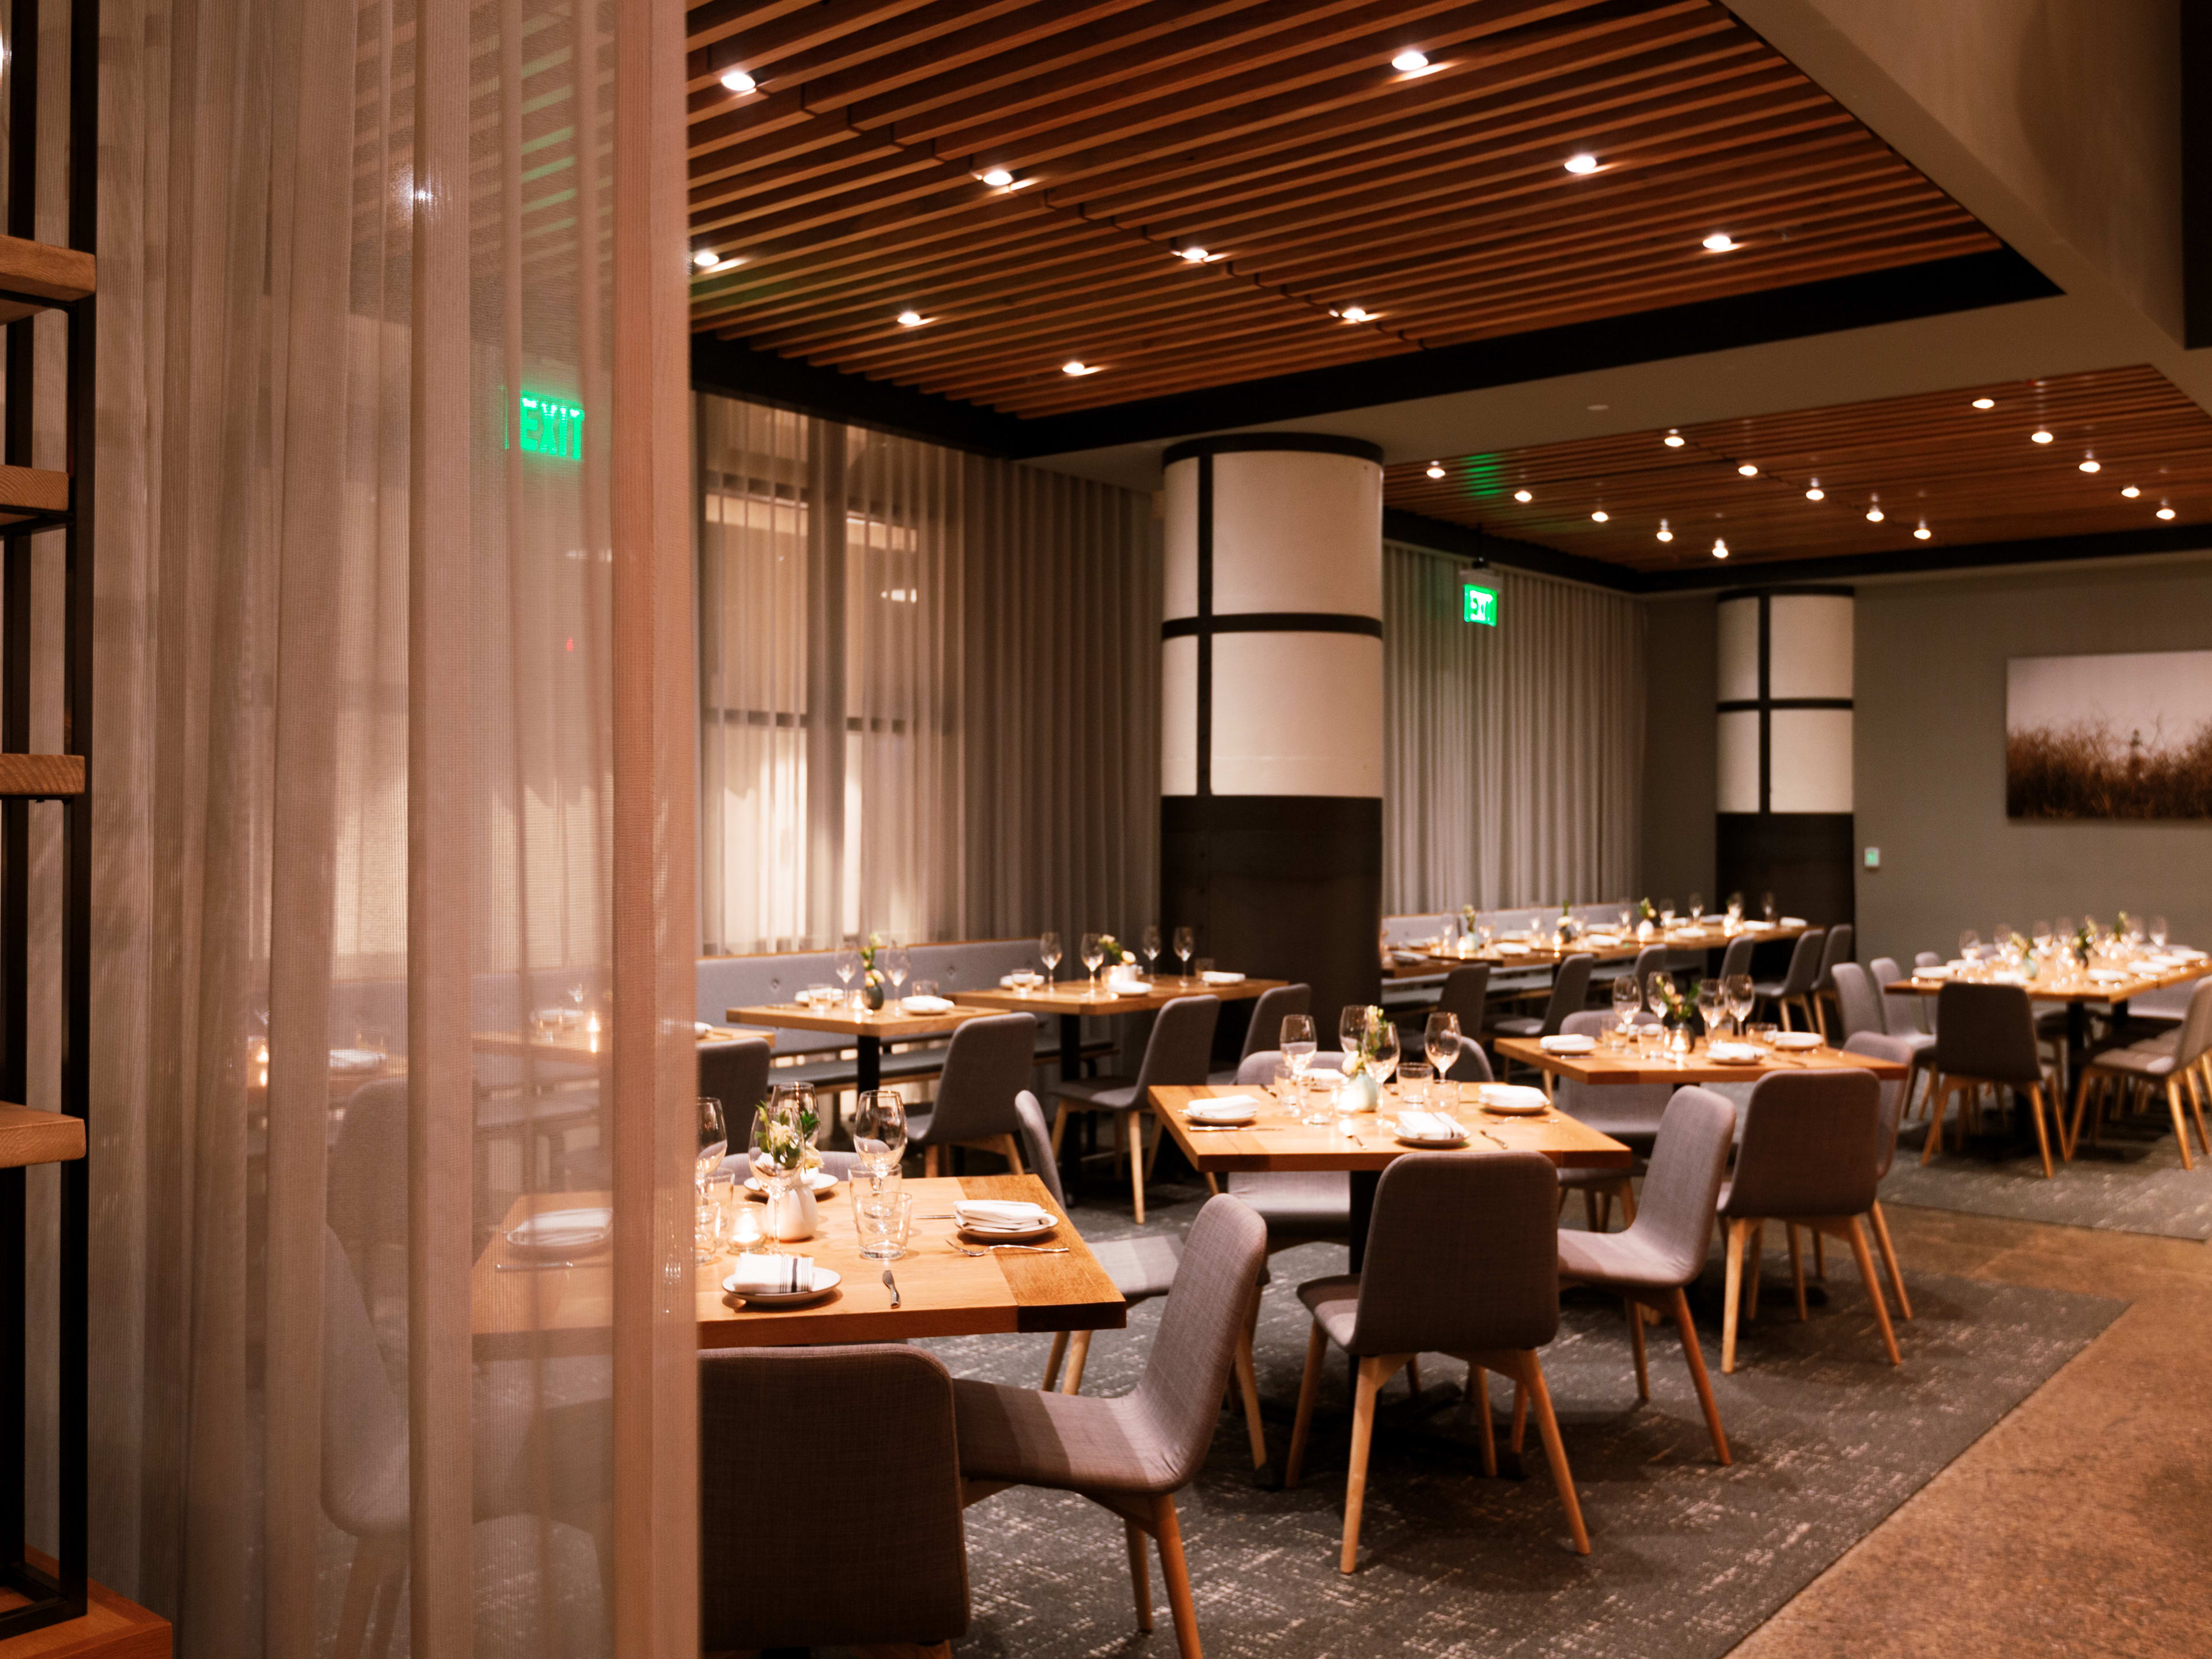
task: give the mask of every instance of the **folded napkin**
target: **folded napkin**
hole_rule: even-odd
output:
[[[1055,1219],[1051,1212],[1033,1203],[1006,1200],[963,1200],[955,1203],[955,1213],[961,1222],[992,1227],[1016,1228],[1045,1224]]]
[[[1494,946],[1500,956],[1524,956],[1531,954],[1531,947],[1525,944],[1502,942]]]
[[[1424,952],[1401,949],[1393,949],[1390,953],[1390,958],[1394,964],[1407,965],[1418,963],[1424,959]]]
[[[1595,1047],[1595,1039],[1586,1035],[1564,1034],[1542,1037],[1539,1045],[1544,1051],[1555,1054],[1577,1054],[1591,1052]]]
[[[1780,925],[1786,927],[1802,927],[1808,926],[1805,918],[1785,916],[1781,919]]]
[[[1109,974],[1105,981],[1106,988],[1110,993],[1131,995],[1143,995],[1147,994],[1151,988],[1142,978]]]
[[[1218,985],[1226,985],[1242,982],[1246,977],[1244,973],[1222,970],[1206,970],[1200,976],[1204,983]]]
[[[1396,1133],[1406,1139],[1441,1140],[1466,1139],[1467,1131],[1457,1121],[1447,1114],[1415,1111],[1400,1111],[1396,1120]]]
[[[1712,1044],[1709,1050],[1710,1058],[1717,1061],[1725,1063],[1746,1063],[1758,1060],[1760,1057],[1759,1050],[1748,1043],[1724,1042]]]
[[[372,1050],[351,1048],[329,1050],[329,1068],[340,1073],[374,1070],[380,1066],[386,1057],[383,1054]]]
[[[787,1294],[811,1290],[814,1279],[814,1261],[811,1257],[748,1254],[739,1255],[735,1261],[735,1269],[725,1282],[726,1288],[737,1294]]]
[[[1249,1117],[1257,1110],[1258,1103],[1249,1095],[1237,1094],[1212,1097],[1192,1103],[1187,1110],[1187,1116],[1194,1121],[1201,1121]]]
[[[1032,974],[1026,979],[1017,974],[1010,974],[1001,977],[999,982],[1002,988],[1018,989],[1033,984],[1041,988],[1044,982],[1042,975]]]
[[[909,996],[902,1000],[902,1006],[906,1012],[918,1013],[940,1013],[949,1012],[955,1006],[949,1000],[937,996]]]

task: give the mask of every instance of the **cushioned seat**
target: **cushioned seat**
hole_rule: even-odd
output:
[[[2212,1088],[2212,978],[2196,982],[2180,1028],[2168,1036],[2100,1053],[2084,1068],[2075,1101],[2071,1126],[2063,1138],[2068,1158],[2079,1139],[2084,1110],[2094,1100],[2095,1114],[2091,1121],[2093,1140],[2100,1128],[2106,1094],[2124,1082],[2166,1097],[2185,1170],[2192,1168],[2187,1118],[2193,1116],[2200,1145],[2212,1156],[2212,1138],[2208,1138],[2202,1097]]]
[[[1135,1219],[1145,1220],[1144,1186],[1146,1170],[1143,1124],[1150,1112],[1149,1091],[1153,1086],[1200,1086],[1206,1084],[1212,1042],[1221,1004],[1210,994],[1175,998],[1159,1009],[1136,1078],[1066,1081],[1054,1087],[1057,1108],[1052,1133],[1053,1151],[1056,1158],[1067,1116],[1073,1112],[1111,1112],[1117,1116],[1121,1150],[1130,1164]]]
[[[1233,1172],[1228,1176],[1227,1191],[1251,1206],[1267,1224],[1270,1251],[1315,1242],[1348,1243],[1350,1226],[1350,1176],[1346,1171],[1289,1171],[1282,1172]]]
[[[1127,1301],[1134,1302],[1167,1294],[1182,1256],[1181,1240],[1174,1236],[1146,1234],[1127,1239],[1097,1241],[1091,1245],[1093,1255]]]
[[[1279,1042],[1282,1023],[1288,1017],[1310,1013],[1311,988],[1308,984],[1294,983],[1271,988],[1261,994],[1250,1012],[1237,1066],[1211,1072],[1206,1080],[1212,1085],[1229,1085],[1239,1080],[1239,1067],[1256,1052],[1274,1049]]]
[[[1134,1395],[1109,1398],[1018,1389],[971,1380],[954,1380],[957,1444],[963,1478],[972,1481],[998,1481],[1075,1491],[1148,1492],[1173,1490],[1186,1477],[1171,1447]]]
[[[1589,981],[1595,958],[1588,953],[1575,953],[1565,957],[1559,966],[1543,1016],[1510,1016],[1491,1021],[1487,1033],[1496,1036],[1539,1037],[1559,1033],[1567,1015],[1581,1010],[1587,999]]]
[[[1356,1325],[1361,1278],[1358,1273],[1347,1273],[1311,1280],[1299,1286],[1298,1296],[1323,1334],[1339,1346],[1347,1346]]]

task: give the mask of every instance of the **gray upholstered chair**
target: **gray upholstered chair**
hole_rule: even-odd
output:
[[[1559,1034],[1566,1016],[1585,1007],[1594,956],[1578,951],[1562,959],[1554,975],[1545,1013],[1541,1016],[1507,1016],[1492,1021],[1488,1031],[1498,1036],[1540,1037]]]
[[[1279,1042],[1282,1021],[1287,1017],[1310,1013],[1311,986],[1303,983],[1292,983],[1272,988],[1261,994],[1253,1009],[1239,1056],[1239,1065],[1255,1053],[1275,1049]],[[1207,1081],[1215,1084],[1229,1084],[1237,1079],[1237,1066],[1211,1072]]]
[[[1833,975],[1835,968],[1841,963],[1855,962],[1854,946],[1855,929],[1850,923],[1838,923],[1828,930],[1822,956],[1820,974],[1814,989],[1815,1012],[1836,1000],[1836,991]],[[1825,1030],[1825,1024],[1817,1023],[1814,1029]]]
[[[1710,1090],[1685,1086],[1667,1103],[1645,1178],[1644,1203],[1627,1231],[1616,1234],[1560,1230],[1558,1236],[1559,1267],[1563,1284],[1585,1284],[1620,1293],[1626,1303],[1640,1401],[1650,1397],[1642,1309],[1674,1318],[1720,1463],[1731,1461],[1685,1291],[1706,1261],[1719,1192],[1731,1152],[1736,1117],[1733,1103]]]
[[[2046,1078],[2028,992],[2023,986],[1946,981],[1937,994],[1937,1034],[1929,1062],[1935,1075],[1930,1091],[1930,1121],[1921,1162],[1927,1163],[1940,1147],[1948,1099],[1954,1093],[1963,1094],[1960,1133],[1962,1140],[1978,1114],[1977,1090],[1986,1085],[2001,1093],[2007,1086],[2027,1097],[2046,1177],[2052,1178],[2051,1134],[2053,1126],[2063,1134],[2064,1123],[2055,1106],[2046,1125]]]
[[[1765,1222],[1784,1224],[1801,1318],[1807,1316],[1796,1230],[1800,1225],[1843,1239],[1853,1249],[1892,1364],[1902,1363],[1861,1219],[1874,1206],[1880,1157],[1881,1102],[1877,1079],[1865,1070],[1834,1070],[1769,1073],[1754,1085],[1745,1115],[1735,1167],[1717,1202],[1726,1242],[1726,1299],[1723,1316],[1723,1370],[1733,1372],[1740,1309],[1755,1318]],[[1742,1271],[1748,1246],[1751,1272]]]
[[[1886,1033],[1886,1021],[1880,997],[1866,971],[1853,962],[1835,964],[1829,972],[1836,1000],[1842,1038],[1864,1032]]]
[[[1674,1090],[1668,1085],[1590,1085],[1560,1077],[1554,1085],[1554,1103],[1559,1111],[1627,1145],[1640,1156],[1650,1150]],[[1560,1170],[1559,1178],[1562,1206],[1570,1192],[1583,1195],[1586,1225],[1596,1232],[1608,1226],[1612,1205],[1620,1202],[1626,1224],[1632,1224],[1638,1216],[1632,1177],[1641,1170],[1635,1165],[1626,1170],[1613,1169]],[[1585,1011],[1567,1016],[1562,1034],[1599,1037],[1614,1024],[1614,1016],[1608,1011]],[[1656,1016],[1639,1011],[1633,1022],[1640,1026],[1659,1024]]]
[[[1758,937],[1749,933],[1740,933],[1729,940],[1724,950],[1719,975],[1723,980],[1733,975],[1750,974]]]
[[[1173,1235],[1142,1234],[1129,1239],[1091,1241],[1092,1254],[1131,1305],[1169,1294],[1182,1260],[1183,1243]],[[1017,1096],[1017,1109],[1032,1165],[1057,1205],[1066,1210],[1065,1195],[1049,1151],[1049,1138],[1036,1096],[1025,1089]],[[1255,1468],[1267,1462],[1267,1448],[1257,1395],[1251,1340],[1258,1310],[1255,1290],[1255,1304],[1237,1350],[1236,1371]],[[1092,1331],[1054,1334],[1042,1388],[1072,1394],[1079,1392]],[[1269,1276],[1263,1265],[1256,1285],[1267,1284]]]
[[[720,1101],[733,1132],[749,1133],[751,1111],[769,1097],[771,1055],[770,1044],[762,1037],[749,1037],[699,1044],[697,1060],[698,1094]]]
[[[1148,1090],[1155,1086],[1204,1086],[1208,1079],[1212,1042],[1220,1006],[1219,1000],[1207,994],[1177,998],[1162,1006],[1158,1015],[1135,1079],[1127,1081],[1115,1077],[1060,1083],[1054,1089],[1056,1109],[1052,1133],[1052,1151],[1056,1159],[1068,1116],[1077,1113],[1111,1113],[1116,1119],[1119,1152],[1129,1164],[1136,1220],[1145,1221],[1145,1183],[1148,1170],[1142,1126],[1150,1114]]]
[[[702,1652],[894,1644],[918,1654],[964,1634],[970,1620],[954,1382],[935,1355],[901,1344],[710,1350],[698,1357],[700,1484],[700,1646]],[[787,1463],[794,1447],[805,1448],[804,1524],[777,1526],[763,1522],[762,1472]],[[866,1553],[866,1593],[854,1593],[851,1564]]]
[[[1806,1030],[1820,1030],[1811,1000],[1820,975],[1826,936],[1821,929],[1809,929],[1797,938],[1787,971],[1783,978],[1756,982],[1754,988],[1758,998],[1776,1006],[1778,1021],[1786,1029],[1796,1029],[1790,1024],[1792,1010],[1802,1017]]]
[[[1476,963],[1455,967],[1447,973],[1433,1012],[1453,1013],[1458,1019],[1462,1034],[1479,1035],[1483,1027],[1492,965],[1486,963]]]
[[[1315,1242],[1349,1244],[1351,1205],[1349,1174],[1341,1170],[1230,1172],[1226,1190],[1252,1208],[1267,1224],[1268,1253]],[[1262,1050],[1249,1056],[1241,1064],[1236,1080],[1239,1085],[1265,1085],[1284,1063],[1280,1052]],[[1309,1057],[1308,1070],[1342,1070],[1344,1056],[1340,1051],[1323,1051]]]
[[[2093,1144],[2099,1139],[2107,1096],[2117,1088],[2136,1087],[2162,1092],[2168,1105],[2185,1170],[2193,1167],[2184,1109],[2185,1093],[2206,1155],[2212,1156],[2212,1140],[2207,1140],[2202,1097],[2212,1083],[2212,977],[2197,981],[2178,1032],[2127,1047],[2106,1049],[2083,1067],[2075,1094],[2071,1126],[2064,1138],[2065,1156],[2070,1159],[2080,1139],[2084,1108],[2094,1102],[2090,1129]]]
[[[947,1150],[957,1144],[983,1146],[1004,1158],[1013,1172],[1023,1169],[1017,1142],[1021,1126],[1014,1110],[1014,1096],[1034,1081],[1036,1024],[1030,1015],[1013,1012],[969,1020],[952,1031],[933,1103],[911,1107],[908,1115],[908,1146],[923,1152],[925,1176],[939,1176]]]
[[[1494,1369],[1513,1378],[1528,1393],[1578,1553],[1588,1554],[1589,1543],[1537,1352],[1554,1337],[1559,1320],[1556,1182],[1549,1160],[1535,1152],[1419,1152],[1401,1156],[1385,1169],[1378,1183],[1363,1273],[1310,1280],[1298,1293],[1314,1316],[1285,1482],[1294,1486],[1300,1474],[1323,1361],[1332,1340],[1358,1359],[1340,1568],[1347,1574],[1355,1569],[1376,1395],[1386,1382],[1424,1352],[1443,1352],[1469,1364],[1468,1391],[1481,1425],[1485,1472],[1495,1474],[1494,1439],[1485,1373]]]
[[[1880,1079],[1881,1102],[1878,1121],[1878,1153],[1875,1176],[1876,1192],[1893,1162],[1902,1115],[1912,1086],[1912,1073],[1909,1068],[1905,1079]],[[1842,1046],[1842,1052],[1913,1066],[1919,1054],[1909,1041],[1872,1031],[1862,1031],[1849,1037]],[[1895,1251],[1877,1195],[1869,1210],[1869,1217],[1889,1281],[1904,1319],[1914,1317]]]
[[[1131,1395],[1106,1399],[963,1380],[954,1384],[960,1462],[970,1504],[1017,1484],[1079,1492],[1123,1518],[1140,1632],[1152,1627],[1152,1605],[1142,1543],[1148,1534],[1157,1544],[1182,1659],[1200,1659],[1200,1645],[1173,1497],[1203,1466],[1265,1257],[1266,1230],[1260,1218],[1233,1196],[1209,1198],[1191,1227],[1141,1380]]]
[[[1651,975],[1666,972],[1670,952],[1664,944],[1653,944],[1642,947],[1636,957],[1632,971],[1637,985],[1640,1002],[1648,1002]]]

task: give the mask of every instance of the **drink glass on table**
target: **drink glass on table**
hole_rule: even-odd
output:
[[[1175,928],[1172,938],[1172,949],[1182,964],[1182,977],[1188,979],[1189,975],[1189,963],[1195,949],[1194,932],[1191,927],[1184,926]]]
[[[1314,1022],[1309,1014],[1295,1014],[1283,1018],[1279,1030],[1279,1048],[1287,1063],[1293,1086],[1304,1077],[1317,1047]]]
[[[1396,1024],[1385,1015],[1370,1021],[1367,1036],[1367,1066],[1375,1078],[1378,1090],[1390,1082],[1400,1064],[1401,1045]]]
[[[1692,922],[1702,921],[1704,896],[1698,892],[1693,891],[1688,896],[1686,917]]]
[[[1980,942],[1978,933],[1974,930],[1971,928],[1962,931],[1959,939],[1959,949],[1960,957],[1970,964],[1978,963],[1980,956]]]
[[[1306,1073],[1298,1082],[1298,1096],[1301,1121],[1310,1127],[1327,1125],[1335,1117],[1337,1098],[1344,1082],[1343,1074],[1335,1071],[1323,1070]]]
[[[1340,1048],[1344,1057],[1344,1065],[1347,1071],[1361,1054],[1369,1021],[1369,1007],[1365,1005],[1346,1005],[1340,1010],[1339,1028]]]
[[[1696,1005],[1706,1036],[1710,1040],[1716,1031],[1723,1006],[1723,997],[1720,985],[1711,978],[1700,981],[1697,990]]]
[[[696,1210],[702,1212],[708,1208],[707,1182],[719,1169],[727,1152],[728,1133],[723,1106],[718,1098],[701,1097],[696,1102],[698,1134],[695,1176]],[[697,1261],[712,1261],[720,1254],[719,1243],[711,1227],[706,1238],[695,1238],[695,1253]]]
[[[2038,920],[2033,923],[2031,935],[2034,950],[2039,955],[2048,951],[2052,942],[2052,927],[2049,920]]]
[[[1448,1073],[1461,1054],[1461,1031],[1456,1014],[1438,1011],[1429,1015],[1425,1030],[1424,1050],[1440,1085],[1448,1081]]]
[[[1082,935],[1079,950],[1080,957],[1091,982],[1091,990],[1095,994],[1097,990],[1097,969],[1105,958],[1101,934],[1094,933],[1087,933]]]
[[[1429,1103],[1433,1068],[1425,1061],[1405,1060],[1398,1064],[1397,1084],[1401,1103],[1403,1106],[1415,1109],[1425,1109]]]
[[[908,947],[902,944],[892,943],[885,947],[881,957],[884,975],[892,986],[892,996],[896,1000],[910,972],[910,956]]]
[[[1612,982],[1611,997],[1616,1030],[1622,1031],[1629,1030],[1643,1002],[1643,990],[1633,972],[1620,974]]]
[[[894,1089],[879,1089],[860,1093],[849,1127],[856,1156],[854,1173],[878,1179],[898,1169],[907,1145],[908,1131],[902,1096]]]
[[[2166,945],[2169,935],[2167,919],[2162,915],[2154,915],[2148,920],[2149,937],[2154,946],[2161,949]]]
[[[861,1256],[887,1261],[897,1260],[904,1255],[912,1218],[913,1194],[894,1190],[863,1190],[856,1186],[853,1197],[854,1214]]]
[[[1760,899],[1760,904],[1763,919],[1771,925],[1775,921],[1777,915],[1777,908],[1773,894],[1769,891],[1762,893]]]
[[[1670,896],[1663,896],[1656,902],[1662,926],[1672,927],[1676,918],[1675,901]]]
[[[1747,1021],[1755,1005],[1756,993],[1754,981],[1748,973],[1728,975],[1722,983],[1728,1011],[1732,1018],[1736,1033],[1740,1036],[1744,1032]]]
[[[860,964],[857,937],[847,934],[837,952],[835,960],[835,970],[841,982],[849,988]]]
[[[1146,963],[1147,976],[1151,975],[1162,947],[1160,933],[1157,924],[1146,924],[1141,930],[1139,937],[1139,951]]]
[[[1048,983],[1051,982],[1057,967],[1062,957],[1062,948],[1059,935],[1054,931],[1046,931],[1040,935],[1038,945],[1039,956],[1042,965],[1044,980]]]

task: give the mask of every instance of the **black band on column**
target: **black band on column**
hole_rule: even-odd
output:
[[[1162,626],[1162,639],[1243,633],[1324,633],[1383,637],[1381,619],[1356,614],[1311,612],[1229,613],[1210,617],[1182,617],[1167,620]]]

